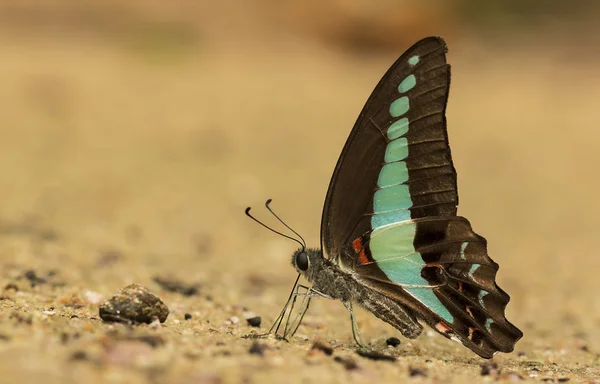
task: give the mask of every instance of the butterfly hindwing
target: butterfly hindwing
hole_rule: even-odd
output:
[[[368,233],[360,239],[362,247],[358,252],[368,253],[368,257],[358,258],[354,270],[364,284],[390,296],[417,312],[422,319],[445,336],[459,341],[483,357],[490,357],[497,351],[510,352],[522,333],[505,318],[504,311],[510,297],[496,285],[495,278],[498,266],[487,254],[487,245],[485,239],[473,232],[468,221],[461,217],[441,217],[437,216],[394,224]],[[413,243],[408,246],[404,238],[414,236]]]
[[[321,235],[322,247],[326,255],[344,270],[351,272],[363,284],[397,300],[443,335],[459,341],[482,357],[490,357],[497,351],[510,352],[522,333],[505,319],[504,311],[510,297],[496,285],[495,277],[498,267],[488,255],[485,239],[473,232],[468,221],[456,215],[458,199],[455,171],[448,142],[445,113],[450,83],[450,67],[446,61],[446,46],[441,38],[425,38],[405,52],[386,73],[366,103],[344,147],[330,184],[323,212]]]

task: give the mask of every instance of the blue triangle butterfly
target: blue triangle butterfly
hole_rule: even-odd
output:
[[[473,231],[468,220],[457,215],[457,176],[451,157],[447,134],[445,112],[449,92],[450,68],[446,61],[447,46],[441,37],[429,37],[418,42],[406,51],[385,74],[367,101],[342,151],[331,180],[323,209],[321,229],[321,249],[307,249],[304,245],[291,256],[294,267],[312,283],[311,287],[299,286],[288,302],[294,304],[298,296],[305,296],[300,312],[289,327],[291,308],[283,336],[293,334],[301,321],[311,297],[318,296],[341,300],[350,312],[354,339],[364,347],[352,310],[352,303],[356,303],[399,330],[407,338],[416,338],[422,331],[421,320],[446,337],[457,341],[484,358],[490,358],[497,352],[511,352],[523,333],[507,320],[504,313],[509,297],[494,281],[498,266],[487,254],[486,240]],[[278,329],[285,314],[287,304],[279,318]],[[307,289],[302,295],[299,288]]]

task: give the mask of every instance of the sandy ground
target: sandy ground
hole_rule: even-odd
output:
[[[348,316],[341,303],[316,300],[298,333],[289,343],[268,338],[259,342],[266,347],[263,357],[248,352],[253,342],[241,336],[267,330],[285,301],[295,275],[289,263],[294,244],[267,232],[243,216],[244,207],[252,205],[257,216],[271,221],[261,204],[273,197],[273,207],[313,245],[317,245],[322,202],[337,156],[367,96],[396,55],[382,55],[368,59],[308,46],[285,46],[234,50],[210,46],[155,53],[110,44],[10,38],[0,42],[0,245],[0,383],[154,383],[283,382],[470,382],[502,380],[593,382],[600,379],[600,303],[598,292],[600,206],[597,201],[598,184],[600,61],[592,55],[583,58],[566,46],[532,45],[494,48],[449,41],[454,74],[448,113],[450,140],[459,176],[460,211],[489,242],[489,252],[500,265],[498,282],[512,297],[506,316],[526,334],[512,354],[498,354],[493,360],[500,370],[481,376],[483,360],[465,348],[430,331],[393,349],[384,340],[400,333],[364,311],[357,314],[365,341],[376,350],[398,357],[396,362],[372,361],[355,355]],[[98,316],[98,303],[129,283],[143,284],[163,299],[171,313],[163,325],[131,327],[103,323]],[[169,276],[201,286],[198,295],[188,296],[164,290],[153,281],[154,276]],[[263,317],[261,329],[250,328],[243,318],[249,310]],[[316,339],[333,345],[333,356],[309,350]],[[334,358],[352,359],[359,368],[351,370]]]

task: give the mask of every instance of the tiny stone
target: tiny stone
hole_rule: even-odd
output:
[[[260,316],[257,316],[253,317],[246,319],[248,324],[249,325],[253,327],[260,327],[261,323],[261,318]]]
[[[499,374],[500,370],[498,368],[498,364],[494,362],[489,362],[491,363],[486,363],[481,365],[481,370],[480,374],[483,376],[491,375],[495,375]]]
[[[70,360],[79,361],[88,359],[87,353],[84,351],[76,351],[70,356]]]
[[[232,324],[238,324],[240,320],[239,317],[235,316],[233,316],[228,319],[228,321]]]
[[[359,368],[357,364],[353,359],[349,358],[343,358],[339,356],[335,356],[337,357],[334,357],[334,361],[335,361],[342,364],[346,370],[354,370]]]
[[[13,283],[8,283],[4,288],[5,291],[10,290],[19,291],[19,289],[17,285]]]
[[[565,377],[561,377],[560,379],[559,377],[557,381],[560,382],[566,382],[570,381],[570,378]]]
[[[427,377],[426,371],[424,369],[418,368],[409,367],[409,375],[412,377],[420,376],[425,377]]]
[[[386,344],[389,346],[396,347],[402,342],[397,338],[395,337],[391,337],[386,340]]]
[[[163,323],[169,315],[169,310],[162,300],[153,294],[146,288],[137,284],[132,284],[123,288],[109,300],[100,305],[99,312],[100,317],[106,322],[137,323],[145,323],[150,324],[156,319]]]
[[[186,320],[190,320],[192,319],[192,315],[188,313],[187,312],[184,316],[185,321]]]
[[[37,285],[43,284],[47,282],[48,281],[44,278],[39,277],[34,270],[27,270],[23,275],[30,283],[31,287],[35,287]]]
[[[377,360],[390,361],[396,361],[396,358],[392,356],[376,352],[375,351],[358,349],[357,354],[361,356],[369,359],[379,361]]]
[[[154,335],[150,334],[152,335],[144,335],[135,337],[131,337],[130,340],[140,341],[149,345],[153,348],[156,348],[162,346],[166,343],[165,339],[159,335]]]
[[[329,356],[333,354],[333,348],[328,344],[322,341],[318,340],[313,343],[311,350],[316,350],[320,351]]]
[[[261,357],[264,356],[264,352],[265,348],[264,346],[255,341],[251,346],[249,350],[247,351],[251,354],[255,354],[261,356]]]
[[[175,278],[170,277],[158,276],[153,277],[154,282],[158,284],[162,288],[166,290],[171,292],[175,292],[185,296],[193,296],[198,294],[199,292],[200,285],[196,283],[192,284],[181,281]]]

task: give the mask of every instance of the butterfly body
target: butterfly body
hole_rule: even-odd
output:
[[[423,328],[417,321],[413,312],[399,303],[379,292],[364,286],[353,275],[343,271],[328,259],[324,258],[322,252],[317,249],[298,249],[292,257],[292,264],[296,266],[295,261],[298,254],[304,252],[309,260],[309,265],[306,271],[299,270],[312,285],[313,290],[328,298],[338,300],[347,303],[354,302],[396,328],[407,338],[414,339],[421,333]]]
[[[446,337],[458,341],[482,357],[491,358],[497,351],[510,352],[523,333],[506,319],[504,312],[510,298],[495,282],[498,265],[488,256],[486,240],[474,232],[468,220],[457,215],[458,197],[456,172],[452,161],[447,132],[445,112],[449,92],[450,68],[446,61],[446,45],[440,37],[430,37],[417,42],[397,60],[383,77],[367,101],[343,149],[333,174],[325,201],[321,226],[321,249],[297,250],[292,259],[295,267],[313,284],[312,289],[326,297],[340,300],[351,310],[348,303],[355,302],[398,329],[407,337],[414,338],[423,331],[419,321],[424,322]]]

